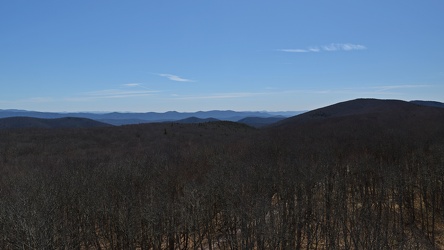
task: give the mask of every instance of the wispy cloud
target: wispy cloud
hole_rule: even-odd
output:
[[[118,88],[93,91],[83,93],[79,96],[74,98],[68,98],[72,101],[77,101],[97,99],[104,99],[125,98],[138,97],[151,96],[155,94],[161,92],[156,90],[152,90],[146,87],[140,83],[127,83],[122,85]]]
[[[209,99],[229,99],[240,98],[244,98],[262,95],[270,94],[271,93],[263,92],[231,92],[227,93],[216,93],[197,95],[181,95],[175,94],[171,95],[174,99],[187,100]]]
[[[349,44],[351,43],[343,44],[335,44],[333,43],[329,45],[322,46],[322,49],[325,51],[336,51],[341,50],[345,51],[358,50],[363,50],[367,49],[366,46],[358,44]]]
[[[103,90],[95,91],[84,93],[85,98],[86,97],[93,98],[124,98],[135,97],[150,96],[154,94],[159,92],[160,91],[140,90],[133,91],[118,89],[109,89],[107,90]]]
[[[139,83],[126,83],[128,84],[123,84],[124,87],[139,87],[142,85]]]
[[[136,88],[148,90],[152,91],[151,89],[145,86],[141,83],[129,83],[121,85],[123,88],[130,88],[134,89]]]
[[[156,74],[162,77],[164,77],[168,79],[173,81],[184,82],[194,82],[194,80],[186,79],[176,75],[170,74]]]
[[[279,49],[278,51],[284,52],[295,53],[306,53],[310,51],[306,49]]]
[[[407,85],[394,85],[376,86],[372,88],[375,89],[376,92],[384,92],[397,89],[404,89],[421,88],[425,88],[430,87],[433,85],[421,84],[415,85],[411,85],[405,84]]]
[[[49,103],[55,101],[55,99],[54,98],[46,97],[30,97],[32,98],[13,100],[0,100],[0,103],[3,104],[12,104],[29,103],[35,104],[42,103]]]
[[[298,48],[294,49],[278,49],[278,51],[292,53],[301,53],[316,52],[327,51],[325,52],[342,51],[365,50],[367,49],[367,47],[363,45],[359,44],[343,43],[332,43],[328,45],[318,46],[313,46],[303,49]]]
[[[23,100],[24,102],[37,103],[45,103],[52,102],[53,100],[53,98],[45,97],[33,97],[35,98],[31,98]]]

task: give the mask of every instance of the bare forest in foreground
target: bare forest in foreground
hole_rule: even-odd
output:
[[[362,249],[444,249],[444,109],[424,107],[406,103],[383,103],[383,109],[365,111],[370,104],[358,100],[347,105],[359,103],[358,112],[335,114],[343,106],[312,112],[287,120],[273,127],[257,129],[233,122],[214,122],[195,124],[165,123],[82,129],[25,129],[0,131],[0,249]]]

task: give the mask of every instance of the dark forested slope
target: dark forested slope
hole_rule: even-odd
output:
[[[112,125],[84,118],[78,118],[70,117],[51,119],[47,119],[27,117],[10,117],[8,118],[0,118],[0,129],[12,129],[35,128],[83,128],[104,127],[108,127]]]
[[[281,116],[277,116],[275,117],[269,117],[265,118],[259,117],[247,117],[238,121],[240,123],[246,124],[250,126],[258,128],[265,127],[272,124],[276,123],[286,118]]]
[[[444,103],[435,101],[430,101],[416,100],[412,100],[414,101],[410,101],[410,102],[418,105],[434,107],[444,108]]]
[[[333,158],[358,158],[363,156],[368,157],[372,154],[374,158],[383,155],[390,155],[398,161],[403,160],[416,150],[425,150],[444,145],[444,109],[435,107],[421,106],[407,102],[396,100],[359,99],[336,104],[315,110],[293,117],[284,120],[266,129],[272,138],[293,152],[296,150],[319,154],[329,155]]]
[[[317,139],[320,143],[331,141],[336,143],[335,147],[340,148],[346,146],[350,146],[362,148],[385,144],[399,144],[400,148],[406,146],[417,147],[424,144],[439,143],[444,143],[444,132],[443,128],[444,120],[444,109],[434,107],[422,106],[417,105],[407,102],[395,100],[359,99],[348,101],[311,111],[295,117],[288,118],[280,122],[269,128],[270,133],[282,138],[291,138],[291,136],[298,136],[312,141],[313,146]],[[351,148],[347,150],[352,150],[356,148]]]
[[[295,126],[305,123],[309,123],[311,124],[325,121],[328,119],[346,117],[353,119],[354,118],[365,117],[369,119],[375,119],[381,122],[381,126],[384,126],[396,123],[403,125],[409,126],[413,123],[420,122],[424,119],[439,122],[439,119],[442,119],[443,110],[428,106],[416,105],[413,103],[397,100],[363,99],[354,100],[343,102],[332,105],[307,112],[300,115],[288,118],[281,121],[276,126],[281,128]]]

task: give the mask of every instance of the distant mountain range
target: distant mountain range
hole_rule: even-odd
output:
[[[412,107],[423,106],[433,108],[444,108],[444,103],[432,101],[423,101],[417,100],[408,102],[396,100],[359,99],[351,101],[344,102],[307,112],[301,111],[279,112],[241,112],[228,110],[224,111],[218,110],[210,111],[188,112],[177,112],[173,111],[162,113],[153,112],[141,113],[121,113],[117,112],[107,113],[89,113],[85,112],[69,113],[41,112],[21,110],[0,110],[0,129],[11,128],[52,128],[97,127],[114,125],[118,126],[122,125],[161,122],[194,123],[199,123],[219,121],[229,121],[242,123],[257,128],[269,126],[277,127],[307,123],[311,123],[329,118],[342,117],[353,115],[383,113],[391,112],[392,116],[400,119],[411,112]]]
[[[0,110],[0,118],[15,117],[27,117],[47,119],[52,119],[68,117],[81,118],[86,118],[114,125],[138,124],[142,123],[161,122],[179,121],[193,117],[199,119],[211,119],[237,122],[248,117],[265,118],[288,117],[303,113],[305,111],[283,112],[241,112],[228,110],[226,111],[221,111],[217,110],[213,111],[185,112],[177,112],[173,111],[162,113],[153,112],[141,113],[121,113],[117,112],[107,113],[85,113],[81,112],[75,113],[65,113],[43,112],[20,110]],[[196,120],[196,122],[203,122],[200,120]],[[270,122],[274,121],[272,118]],[[190,120],[186,121],[184,122],[190,122]],[[262,123],[266,121],[265,119]]]

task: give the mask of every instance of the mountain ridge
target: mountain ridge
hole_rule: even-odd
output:
[[[16,129],[39,128],[48,128],[52,129],[57,128],[86,128],[105,127],[109,127],[113,125],[108,124],[104,123],[90,119],[85,118],[69,117],[49,119],[38,118],[18,116],[19,117],[14,117],[0,118],[0,129]]]
[[[324,144],[323,140],[330,140],[333,148],[341,148],[345,151],[351,150],[358,147],[366,147],[369,145],[382,145],[391,140],[398,141],[399,145],[410,145],[419,146],[423,144],[431,143],[444,137],[444,130],[441,128],[444,123],[444,109],[435,107],[423,106],[404,101],[396,100],[362,99],[357,99],[331,105],[305,113],[301,115],[285,119],[268,127],[267,130],[274,136],[287,140],[297,141],[301,138],[312,138],[303,145],[311,145]]]
[[[430,113],[443,112],[440,108],[423,105],[419,105],[414,103],[400,100],[386,99],[388,100],[379,99],[361,98],[352,100],[341,102],[306,112],[300,115],[287,118],[271,126],[285,126],[285,124],[294,124],[312,123],[321,121],[332,118],[338,119],[342,117],[357,116],[372,116],[387,119],[395,116],[401,119],[407,118],[410,113],[420,117],[424,115],[419,111],[427,111]]]
[[[136,113],[123,113],[119,112],[101,113],[76,112],[72,113],[43,112],[20,110],[0,110],[0,118],[23,116],[35,118],[51,119],[58,118],[69,117],[86,118],[98,121],[109,123],[113,125],[119,125],[134,124],[156,122],[162,122],[182,120],[187,118],[194,117],[201,119],[206,119],[213,118],[218,120],[237,121],[249,117],[263,117],[261,118],[273,117],[277,114],[285,114],[289,116],[302,113],[302,111],[277,112],[247,111],[217,110],[192,112],[183,112],[171,111],[160,113],[156,112]]]

